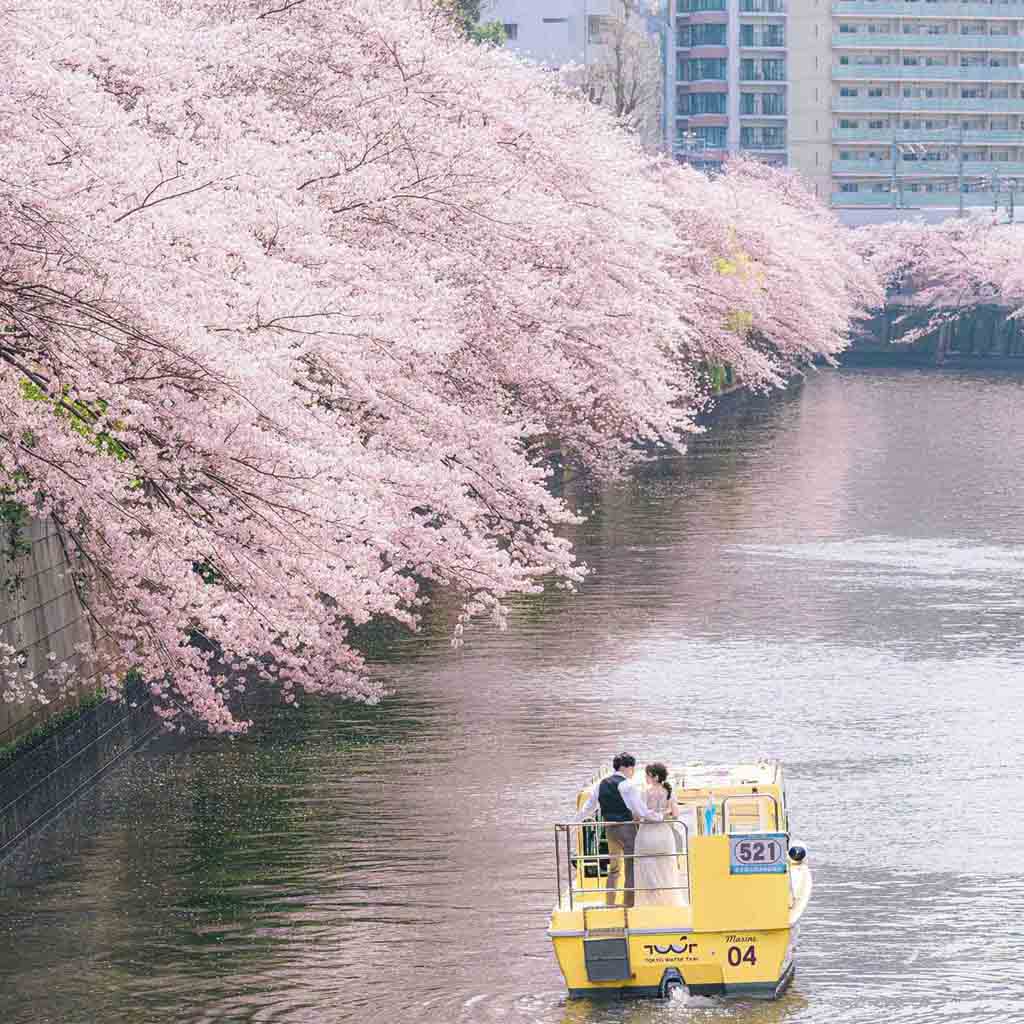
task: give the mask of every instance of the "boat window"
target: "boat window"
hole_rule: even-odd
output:
[[[731,795],[724,800],[725,828],[729,834],[741,834],[761,832],[776,832],[780,830],[781,816],[777,800],[769,794]]]

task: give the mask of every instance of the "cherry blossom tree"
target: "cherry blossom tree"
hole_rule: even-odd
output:
[[[1024,227],[981,217],[953,218],[939,224],[904,222],[859,228],[854,234],[855,244],[867,264],[891,293],[902,293],[905,302],[931,313],[924,320],[908,318],[898,340],[908,343],[950,321],[969,314],[980,305],[999,305],[1005,307],[1008,316],[1017,317],[1024,311]]]
[[[0,12],[0,108],[5,126],[0,188],[0,477],[8,496],[57,521],[77,559],[76,585],[94,623],[112,695],[129,669],[145,677],[167,718],[195,717],[220,732],[244,729],[228,705],[242,675],[278,685],[288,701],[304,690],[376,701],[381,692],[351,641],[353,628],[384,617],[415,629],[432,592],[451,591],[462,604],[453,642],[479,614],[505,622],[509,596],[578,585],[586,574],[559,530],[576,516],[549,488],[551,446],[598,477],[615,478],[646,452],[682,446],[705,399],[703,360],[731,361],[751,386],[771,387],[844,346],[851,316],[880,299],[874,279],[834,221],[795,180],[757,165],[738,164],[718,181],[641,152],[608,115],[508,53],[467,43],[434,2],[405,0],[160,0],[129,6],[109,0],[27,0]]]

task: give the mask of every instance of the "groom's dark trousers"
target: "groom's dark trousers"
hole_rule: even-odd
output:
[[[614,905],[620,874],[624,874],[624,906],[631,908],[634,904],[634,862],[633,857],[637,832],[637,826],[634,822],[606,823],[605,832],[610,857],[610,861],[606,884],[606,905]]]

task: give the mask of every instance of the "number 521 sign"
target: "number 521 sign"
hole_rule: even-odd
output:
[[[729,837],[730,861],[730,874],[786,873],[787,839],[786,834],[762,833],[755,835],[733,835]]]

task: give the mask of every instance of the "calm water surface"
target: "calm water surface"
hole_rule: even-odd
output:
[[[1012,377],[862,370],[818,375],[792,397],[733,405],[688,453],[605,498],[576,540],[595,574],[580,596],[523,608],[505,635],[480,628],[458,655],[440,638],[409,641],[385,667],[395,693],[380,710],[320,704],[260,715],[259,742],[158,740],[140,752],[0,869],[0,1020],[5,1024],[101,1022],[324,1021],[544,1024],[1024,1022],[1024,644],[1024,381]],[[795,984],[779,1002],[567,1003],[544,931],[554,888],[549,823],[564,815],[595,764],[622,747],[670,762],[769,755],[785,759],[796,834],[809,845],[817,889],[803,925]]]

